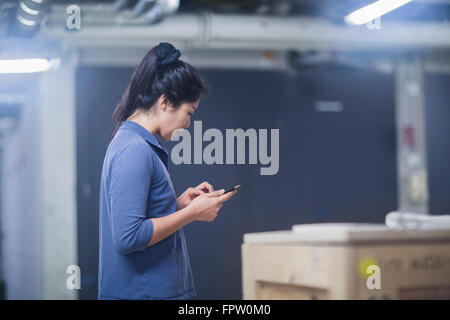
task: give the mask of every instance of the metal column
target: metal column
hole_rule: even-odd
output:
[[[401,211],[422,214],[428,214],[428,185],[427,172],[426,149],[425,108],[423,66],[422,60],[416,57],[401,59],[396,65],[396,116],[397,138],[397,157],[398,179],[398,209]]]

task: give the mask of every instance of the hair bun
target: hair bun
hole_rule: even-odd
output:
[[[171,63],[175,61],[180,57],[181,53],[180,51],[175,48],[172,44],[165,42],[161,42],[163,43],[159,43],[156,49],[156,53],[158,56],[159,60],[159,64],[165,65]]]

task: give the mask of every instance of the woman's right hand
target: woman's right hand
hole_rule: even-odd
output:
[[[195,198],[188,206],[192,209],[194,221],[206,221],[211,222],[216,218],[218,213],[222,207],[224,202],[229,200],[233,196],[237,193],[237,190],[232,191],[224,194],[225,190],[221,189],[216,191],[202,194]]]

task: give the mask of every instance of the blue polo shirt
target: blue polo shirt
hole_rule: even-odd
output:
[[[183,227],[157,244],[147,247],[155,229],[150,218],[162,217],[177,211],[176,196],[167,168],[168,160],[168,153],[150,132],[135,122],[124,121],[108,147],[103,164],[100,188],[98,298],[103,299],[186,299],[196,295]]]

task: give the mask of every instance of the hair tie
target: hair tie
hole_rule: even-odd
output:
[[[163,65],[171,63],[175,61],[180,57],[181,53],[180,51],[175,48],[172,44],[165,42],[161,43],[159,43],[156,49],[156,53],[159,59],[159,64]]]

